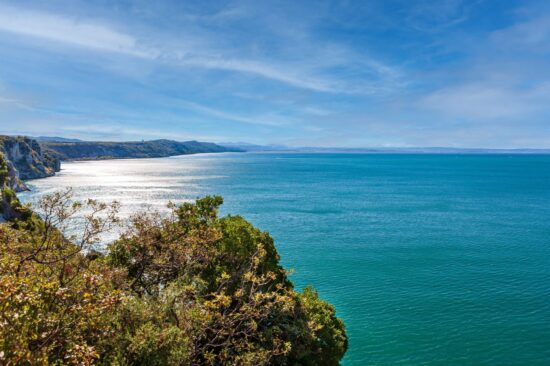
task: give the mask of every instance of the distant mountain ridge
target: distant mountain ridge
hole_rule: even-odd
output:
[[[264,151],[290,151],[295,149],[284,145],[276,145],[272,144],[268,145],[262,145],[252,144],[244,142],[226,142],[224,143],[219,143],[219,145],[230,148],[237,149],[244,151],[252,152],[255,151],[259,152]]]

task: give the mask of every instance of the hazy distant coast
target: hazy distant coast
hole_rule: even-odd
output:
[[[16,191],[27,190],[23,180],[42,178],[54,175],[60,168],[61,161],[74,160],[95,160],[137,158],[154,158],[203,153],[240,152],[287,152],[310,153],[346,153],[369,154],[550,154],[550,149],[507,149],[463,148],[431,147],[384,147],[362,148],[322,147],[290,147],[282,145],[257,145],[245,143],[216,143],[193,141],[179,142],[165,139],[146,141],[115,142],[101,141],[85,141],[60,137],[40,137],[34,138],[22,136],[0,136],[0,150],[6,157],[9,171],[11,176],[12,188]]]
[[[516,148],[505,149],[503,148],[496,149],[486,148],[466,148],[444,147],[306,147],[294,147],[282,145],[262,145],[250,144],[242,142],[234,143],[231,142],[227,143],[220,143],[221,146],[238,149],[249,152],[276,152],[331,153],[387,154],[550,154],[550,149]]]
[[[132,158],[152,158],[201,153],[237,152],[242,150],[235,148],[221,146],[213,143],[193,141],[180,142],[169,140],[158,140],[135,142],[92,142],[54,137],[44,137],[34,138],[23,136],[0,136],[0,152],[4,154],[11,179],[9,181],[12,189],[16,191],[23,191],[28,189],[22,180],[36,179],[51,176],[60,170],[60,161],[71,160],[94,160]]]

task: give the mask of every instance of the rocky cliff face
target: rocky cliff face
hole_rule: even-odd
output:
[[[11,221],[24,218],[29,216],[30,211],[27,207],[23,206],[17,198],[14,189],[11,187],[19,187],[19,184],[22,184],[17,175],[16,170],[14,170],[13,166],[5,157],[1,152],[0,155],[0,223],[7,221]]]
[[[16,191],[22,191],[28,189],[22,181],[24,180],[48,177],[53,175],[60,170],[60,160],[48,152],[43,150],[37,141],[27,137],[22,137],[0,136],[0,151],[3,155],[6,163],[9,177],[5,183],[12,189]]]

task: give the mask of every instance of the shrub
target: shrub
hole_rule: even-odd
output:
[[[207,197],[179,206],[172,205],[170,215],[140,213],[133,216],[129,225],[118,240],[109,245],[105,255],[93,250],[101,234],[117,223],[118,204],[108,205],[89,200],[85,205],[72,203],[69,191],[48,197],[40,203],[41,223],[30,228],[0,226],[0,363],[161,365],[337,365],[347,349],[347,340],[343,323],[336,317],[334,307],[320,299],[314,289],[306,288],[302,293],[295,291],[283,268],[271,237],[238,216],[218,217],[218,209],[222,202],[221,197]],[[66,234],[73,216],[85,207],[88,213],[80,236]]]

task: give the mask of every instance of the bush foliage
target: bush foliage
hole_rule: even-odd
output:
[[[94,250],[101,234],[118,224],[118,204],[106,205],[91,200],[83,204],[73,202],[69,190],[42,199],[36,213],[25,219],[27,223],[0,224],[0,364],[147,365],[338,365],[347,348],[347,339],[342,321],[336,317],[334,308],[319,298],[315,290],[309,287],[300,292],[295,290],[279,260],[272,238],[239,216],[218,217],[222,197],[207,197],[177,206],[171,205],[171,214],[141,213],[134,215],[120,237],[102,253]],[[74,216],[81,210],[86,213],[79,235],[68,234]]]

